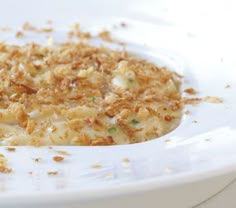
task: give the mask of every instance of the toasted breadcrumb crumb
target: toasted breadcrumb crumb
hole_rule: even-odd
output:
[[[0,173],[2,173],[7,174],[12,172],[12,169],[8,167],[7,160],[3,154],[0,154]]]
[[[202,98],[188,98],[184,97],[182,100],[184,104],[197,104],[201,102],[202,100]]]
[[[131,161],[127,158],[123,158],[121,161],[125,163],[129,163]]]
[[[64,157],[60,156],[54,156],[53,159],[55,162],[62,162],[64,159]]]
[[[58,175],[58,171],[49,171],[46,173],[50,176],[53,176]]]
[[[103,41],[110,42],[114,42],[114,41],[110,36],[110,32],[106,30],[101,31],[98,35],[98,37],[102,39]]]
[[[38,163],[39,162],[43,161],[42,160],[41,158],[32,158],[33,161]]]
[[[190,113],[189,109],[188,111],[187,109],[184,113],[185,115],[189,115]]]
[[[88,32],[81,31],[80,26],[78,23],[74,23],[76,24],[72,25],[72,29],[67,33],[67,37],[70,39],[76,37],[74,38],[79,38],[81,40],[86,40],[91,38],[91,34]]]
[[[218,97],[208,96],[207,96],[203,98],[203,101],[211,103],[223,103],[223,99]]]
[[[98,164],[94,164],[94,165],[89,166],[94,169],[98,169],[102,168],[102,166]]]
[[[39,33],[48,33],[53,31],[53,28],[49,27],[46,27],[38,28],[34,26],[28,22],[25,22],[22,26],[22,30],[27,31]]]
[[[9,152],[15,152],[16,150],[16,148],[14,147],[6,147],[6,150]]]
[[[53,31],[53,28],[49,27],[51,28],[46,27],[48,28],[45,27],[43,27],[38,30],[40,32],[49,33]]]
[[[24,33],[20,31],[18,31],[17,33],[16,31],[15,37],[18,38],[22,38],[24,35]]]
[[[35,126],[36,125],[34,120],[32,120],[28,119],[26,127],[26,131],[29,135],[32,134],[33,130],[34,132]]]
[[[188,88],[183,91],[189,94],[193,95],[197,93],[195,90],[196,89],[190,88]]]
[[[169,115],[165,115],[164,118],[164,120],[169,122],[172,121],[172,117]]]
[[[12,28],[8,27],[2,27],[1,26],[0,31],[5,32],[13,31],[12,30]]]
[[[37,31],[36,27],[35,27],[28,22],[26,22],[22,25],[22,29],[26,31]]]
[[[70,156],[71,154],[66,151],[60,150],[55,150],[56,153],[63,155]]]

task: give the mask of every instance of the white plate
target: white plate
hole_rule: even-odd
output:
[[[231,5],[225,3],[225,8],[221,11],[221,3],[216,4],[211,12],[212,16],[205,15],[210,5],[210,1],[191,4],[187,1],[157,1],[107,1],[103,0],[96,3],[90,0],[85,1],[50,1],[42,0],[37,2],[28,0],[18,1],[9,0],[0,2],[2,9],[1,13],[0,26],[9,26],[16,31],[0,32],[0,39],[10,43],[22,44],[33,40],[42,44],[46,43],[45,35],[37,35],[30,33],[22,40],[15,39],[14,34],[26,20],[41,27],[49,18],[54,21],[53,26],[55,30],[53,37],[55,41],[64,41],[69,25],[80,21],[82,28],[95,33],[104,28],[109,29],[114,37],[128,43],[127,50],[155,62],[159,65],[164,65],[184,75],[183,89],[192,87],[199,92],[198,97],[208,96],[216,96],[225,99],[222,104],[201,103],[198,107],[185,106],[192,114],[184,116],[180,125],[177,129],[159,139],[139,144],[103,147],[54,147],[50,149],[46,147],[17,147],[16,152],[7,152],[4,147],[0,147],[0,153],[5,154],[14,172],[6,175],[0,174],[0,207],[69,207],[143,207],[147,205],[155,208],[157,203],[161,207],[193,207],[207,200],[234,181],[236,165],[236,99],[235,95],[236,83],[236,62],[231,48],[234,44],[235,31],[232,31],[230,25],[233,12]],[[66,160],[62,163],[53,162],[52,157],[57,154],[54,150],[61,150],[69,152],[71,156],[64,156]],[[123,21],[127,24],[126,28],[119,27],[113,28],[114,24],[118,25]],[[48,176],[47,171],[58,171],[58,176]],[[41,162],[36,163],[31,158],[41,158]],[[101,168],[92,168],[97,164]],[[224,88],[229,84],[231,88]],[[219,19],[218,12],[222,14]],[[176,5],[187,5],[182,7]]]

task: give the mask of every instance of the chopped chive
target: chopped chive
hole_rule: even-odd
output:
[[[139,123],[139,121],[135,119],[132,119],[131,122],[134,126],[135,125]]]
[[[95,103],[96,98],[94,97],[92,97],[91,100],[91,102]]]
[[[108,133],[113,133],[117,130],[116,129],[115,127],[111,127],[107,129]]]
[[[129,78],[128,80],[131,84],[134,80],[132,78]]]

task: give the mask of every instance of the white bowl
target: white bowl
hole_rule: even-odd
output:
[[[0,207],[10,207],[25,208],[30,207],[47,208],[55,206],[60,207],[127,207],[172,207],[179,208],[196,207],[211,199],[235,181],[236,163],[236,102],[235,91],[236,87],[235,70],[236,64],[229,43],[234,40],[232,35],[228,35],[227,40],[223,33],[219,33],[216,27],[207,28],[210,18],[196,20],[196,10],[202,7],[193,8],[188,4],[193,13],[187,11],[188,17],[186,21],[183,17],[186,12],[185,8],[179,7],[174,10],[174,1],[168,1],[164,4],[160,1],[139,2],[129,1],[107,1],[103,0],[98,3],[91,1],[49,1],[44,0],[37,2],[24,0],[16,2],[12,1],[1,2],[2,11],[0,25],[12,27],[17,31],[24,21],[29,21],[36,25],[41,25],[48,19],[53,19],[55,31],[53,35],[56,42],[65,40],[68,25],[79,21],[83,28],[95,33],[104,28],[110,29],[112,36],[128,43],[127,50],[161,65],[166,66],[184,75],[183,89],[192,87],[198,91],[197,97],[216,96],[225,99],[222,104],[202,103],[197,106],[188,106],[184,108],[190,111],[190,115],[184,115],[180,125],[172,132],[158,139],[138,144],[103,147],[72,147],[58,146],[51,149],[47,147],[17,147],[16,152],[7,152],[4,147],[0,147],[1,151],[8,159],[13,172],[7,175],[0,174]],[[20,44],[34,40],[40,43],[46,43],[45,36],[28,33],[24,39],[14,39],[14,31],[6,32],[0,31],[1,39],[7,42]],[[69,152],[71,156],[65,156],[65,161],[59,164],[52,161],[52,157],[57,154],[56,150],[61,150]],[[128,25],[124,28],[120,27],[113,28],[114,24],[118,25],[123,21]],[[48,176],[47,171],[59,171],[57,176]],[[42,158],[41,162],[35,163],[31,158]],[[217,7],[212,14],[216,14],[221,9]],[[222,20],[222,26],[226,31],[231,29],[224,26]],[[195,23],[195,27],[191,24],[191,20]],[[175,16],[178,9],[179,15]],[[230,85],[229,89],[224,87]]]

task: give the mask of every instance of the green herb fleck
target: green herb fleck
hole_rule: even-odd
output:
[[[132,78],[129,78],[128,80],[131,84],[134,80]]]
[[[115,127],[111,127],[107,129],[108,133],[113,133],[117,130],[116,129]]]
[[[139,121],[135,119],[132,119],[131,122],[134,126],[135,125],[139,123]]]
[[[95,103],[96,99],[97,98],[93,97],[91,98],[91,102]]]

